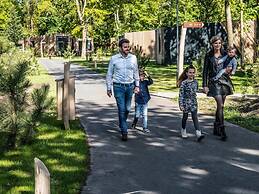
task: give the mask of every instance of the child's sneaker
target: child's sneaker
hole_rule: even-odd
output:
[[[136,124],[134,122],[131,127],[131,129],[136,129]]]
[[[143,131],[146,133],[150,133],[150,130],[146,128],[143,128]]]
[[[196,130],[197,141],[199,142],[205,137],[203,133],[199,130]]]
[[[181,129],[181,137],[185,139],[185,138],[189,138],[188,137],[186,130],[187,129]]]

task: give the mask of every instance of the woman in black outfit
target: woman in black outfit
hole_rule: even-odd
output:
[[[224,112],[223,112],[225,100],[227,95],[229,95],[233,94],[233,90],[232,83],[228,75],[224,74],[219,80],[215,81],[212,80],[213,76],[214,78],[220,70],[223,69],[223,63],[218,63],[219,60],[227,54],[223,49],[222,46],[223,41],[221,37],[217,36],[215,36],[211,38],[212,49],[206,54],[205,59],[203,70],[203,81],[202,85],[203,87],[203,91],[209,96],[214,98],[216,102],[217,106],[215,117],[214,127],[213,134],[221,137],[221,140],[226,141],[227,137],[225,130],[224,121]]]

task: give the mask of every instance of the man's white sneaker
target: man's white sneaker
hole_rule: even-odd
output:
[[[202,134],[200,130],[196,130],[197,141],[199,142],[205,137],[204,134]]]
[[[186,129],[181,129],[181,137],[184,138],[188,138],[188,135],[187,134]]]

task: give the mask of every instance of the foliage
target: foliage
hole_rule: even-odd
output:
[[[31,62],[32,56],[25,52],[26,53],[13,49],[5,53],[0,56],[0,92],[1,96],[3,96],[5,100],[1,102],[1,106],[0,127],[1,131],[5,131],[8,135],[7,144],[8,142],[8,147],[12,148],[16,147],[19,143],[21,137],[29,137],[27,128],[35,125],[30,123],[36,122],[34,117],[33,116],[38,109],[38,107],[42,107],[44,111],[46,106],[40,106],[41,104],[35,102],[35,106],[30,106],[29,105],[29,88],[31,84],[27,76],[32,72],[31,66]],[[30,122],[28,122],[28,117],[31,117]],[[39,99],[41,99],[45,96],[39,96]],[[32,107],[32,117],[30,109]],[[45,98],[46,103],[49,102]],[[22,140],[25,142],[25,139]],[[40,94],[40,92],[37,93]],[[33,98],[36,99],[36,97]]]
[[[204,60],[206,53],[206,49],[204,48],[203,47],[200,51],[201,54],[199,56],[197,60],[192,61],[192,65],[196,68],[196,75],[201,76],[202,76],[202,72],[203,68]]]
[[[255,64],[254,65],[253,72],[252,85],[253,83],[254,94],[259,94],[259,58]]]
[[[143,51],[142,47],[138,45],[133,48],[133,53],[136,55],[139,69],[143,70],[147,69],[146,68],[150,63],[150,57],[146,56],[146,55]]]
[[[9,0],[1,0],[0,7],[0,32],[3,31],[5,31],[7,27],[8,19],[10,17],[11,11],[12,10],[14,6],[12,2]]]
[[[44,35],[54,33],[60,30],[57,28],[59,27],[57,19],[57,12],[58,12],[56,8],[52,3],[51,1],[45,0],[46,1],[41,1],[38,6],[37,13],[36,17],[35,22],[37,29],[38,34],[40,35]]]
[[[51,105],[53,105],[53,102],[54,98],[48,98],[49,90],[50,86],[48,85],[44,85],[40,87],[42,88],[35,88],[32,93],[31,96],[31,104],[33,108],[26,122],[26,127],[23,132],[21,138],[22,144],[27,144],[31,142],[35,133],[35,129],[37,125],[42,118],[43,113],[50,108]]]
[[[67,48],[63,53],[63,55],[65,59],[67,59],[71,60],[76,54],[77,53],[73,50],[72,50],[70,45],[69,44]]]
[[[0,36],[0,55],[2,55],[2,54],[7,52],[13,48],[14,46],[14,44],[8,40],[5,36]]]
[[[86,6],[83,14],[83,18],[87,25],[88,36],[94,39],[95,43],[103,46],[107,45],[111,37],[118,37],[127,32],[147,30],[163,27],[167,27],[176,25],[176,1],[158,0],[157,1],[149,0],[144,1],[140,0],[125,1],[115,0],[85,0]],[[63,0],[39,0],[11,1],[2,0],[0,7],[0,31],[5,30],[8,25],[8,20],[14,8],[23,25],[23,34],[28,37],[36,35],[41,35],[55,33],[65,33],[74,35],[81,38],[82,23],[79,20],[75,1]],[[216,0],[186,0],[179,0],[179,23],[186,21],[220,22],[225,21],[224,0],[214,1]],[[239,0],[230,0],[231,12],[233,20],[239,20],[240,16],[240,10],[244,9],[244,19],[247,20],[255,19],[258,15],[259,7],[257,0],[249,0],[242,4],[239,3]]]
[[[18,45],[18,41],[22,39],[23,38],[23,34],[21,21],[20,17],[15,9],[12,9],[10,13],[10,16],[7,21],[7,27],[5,31],[5,32],[7,36],[10,41],[16,43],[14,44]]]
[[[4,105],[1,117],[1,128],[7,130],[9,134],[8,139],[8,143],[11,148],[16,147],[17,136],[20,131],[24,126],[25,115],[24,114],[25,108],[27,104],[27,99],[28,95],[27,90],[30,86],[30,81],[26,77],[28,70],[29,70],[27,61],[23,61],[12,66],[6,69],[0,73],[0,92],[7,96],[7,101]]]

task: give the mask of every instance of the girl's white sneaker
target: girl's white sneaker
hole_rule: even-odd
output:
[[[200,130],[196,130],[197,141],[199,142],[205,137],[204,134],[202,134]]]
[[[185,138],[189,138],[188,137],[186,130],[187,129],[181,129],[181,137],[185,139]]]

